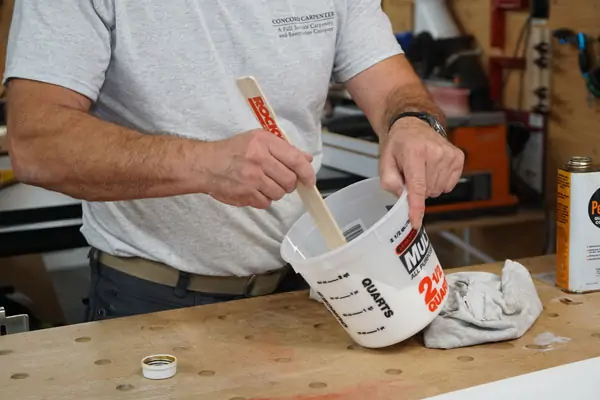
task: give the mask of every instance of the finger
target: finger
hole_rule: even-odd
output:
[[[445,184],[444,192],[448,193],[452,191],[456,186],[462,175],[464,166],[464,153],[457,149],[455,162],[453,163],[453,167],[451,167],[447,182]]]
[[[297,184],[297,178],[296,174],[269,153],[269,157],[264,161],[263,170],[267,177],[274,181],[284,192],[289,193],[293,192],[296,188]]]
[[[266,209],[270,207],[272,202],[270,199],[269,199],[263,194],[258,191],[255,191],[251,198],[249,200],[249,205],[252,207],[259,209]]]
[[[461,177],[462,173],[462,169],[457,169],[453,171],[452,171],[446,183],[446,186],[444,190],[445,193],[450,193],[456,186]]]
[[[276,201],[281,199],[287,193],[281,186],[268,176],[265,176],[262,181],[259,187],[259,190],[267,199]]]
[[[403,163],[403,168],[405,184],[407,188],[409,208],[409,218],[414,229],[420,229],[425,209],[426,189],[426,163],[423,155],[423,151],[411,151],[407,156]]]
[[[398,196],[400,196],[404,188],[404,182],[395,158],[389,153],[385,153],[380,160],[380,183],[383,189]]]
[[[427,182],[426,196],[437,197],[432,195],[439,191],[441,194],[441,190],[442,189],[438,190],[438,180],[442,171],[444,167],[444,159],[445,153],[442,147],[437,145],[433,145],[428,149],[426,157],[426,184]]]
[[[435,175],[431,178],[433,183],[430,188],[427,189],[427,197],[438,198],[441,194],[445,186],[444,180],[447,178],[447,174],[444,169],[440,169],[438,168]],[[429,183],[429,176],[427,179]]]
[[[437,169],[437,174],[429,192],[428,196],[433,198],[437,198],[443,193],[444,193],[449,181],[451,175],[453,171],[451,163],[444,162],[439,165]]]
[[[316,175],[312,166],[303,153],[299,150],[286,142],[281,140],[273,142],[269,147],[269,150],[274,157],[295,173],[300,181],[307,186],[313,186],[316,182]]]

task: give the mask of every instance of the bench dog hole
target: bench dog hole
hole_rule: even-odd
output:
[[[324,326],[326,324],[322,323],[316,323],[318,324],[314,324],[313,327],[317,329],[318,329]]]
[[[82,343],[91,341],[91,338],[89,337],[80,337],[75,339],[75,342]]]
[[[387,369],[385,372],[386,374],[391,375],[398,375],[402,374],[403,371],[400,369]]]
[[[456,358],[458,359],[456,360],[464,362],[469,362],[474,360],[474,358],[470,356],[460,356]]]
[[[215,371],[209,370],[203,370],[199,372],[198,375],[205,377],[210,377],[215,375]]]
[[[100,359],[95,361],[95,364],[101,366],[111,364],[112,361],[109,359]]]
[[[276,358],[275,361],[281,363],[287,363],[291,362],[291,358],[281,357],[283,358]]]
[[[19,380],[21,379],[25,379],[29,377],[29,374],[25,373],[16,373],[11,376],[11,379]]]
[[[557,313],[550,313],[549,312],[548,317],[553,318],[555,318],[559,316],[559,314]]]
[[[549,345],[548,345],[529,344],[525,346],[527,349],[536,350],[542,350],[551,348],[551,346]]]
[[[315,389],[319,389],[327,387],[327,384],[323,382],[311,382],[309,385],[310,388]]]
[[[13,353],[13,351],[11,350],[0,350],[0,356],[5,355],[7,355]]]
[[[134,387],[133,385],[129,384],[121,384],[116,387],[117,390],[122,391],[129,391],[133,389]]]
[[[160,325],[153,325],[155,326],[150,326],[148,329],[151,331],[157,331],[165,329],[165,327]]]
[[[591,337],[600,339],[600,333],[598,332],[594,333],[593,334],[592,332]]]
[[[569,298],[562,298],[561,297],[560,302],[567,305],[579,305],[584,303],[580,301],[574,301]]]

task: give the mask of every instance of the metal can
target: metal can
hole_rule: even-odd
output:
[[[557,199],[556,214],[557,224],[556,285],[566,292],[582,293],[600,290],[600,166],[594,163],[591,157],[583,156],[574,156],[565,165],[558,170],[557,183]]]

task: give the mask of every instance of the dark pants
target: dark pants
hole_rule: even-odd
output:
[[[101,264],[95,260],[95,257],[90,257],[91,280],[85,320],[91,321],[150,313],[180,308],[230,301],[244,298],[244,296],[219,295],[189,291],[186,287],[182,287],[181,281],[185,286],[185,280],[181,280],[177,288],[159,284],[134,277]],[[287,276],[283,279],[275,293],[280,293],[308,289],[308,285],[301,276],[290,270]]]

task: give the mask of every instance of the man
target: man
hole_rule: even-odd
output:
[[[83,199],[83,233],[91,246],[92,282],[88,320],[117,317],[290,290],[293,275],[279,257],[280,242],[291,225],[304,210],[294,190],[299,181],[311,186],[321,162],[320,118],[331,78],[344,84],[379,136],[381,145],[381,182],[384,188],[397,194],[407,185],[413,226],[420,227],[426,197],[452,191],[462,171],[463,155],[437,130],[443,118],[408,63],[392,33],[390,23],[376,0],[333,0],[207,1],[29,0],[15,3],[4,81],[8,88],[8,137],[14,171],[21,181]],[[235,78],[250,75],[257,77],[294,146],[260,129],[237,88]]]

